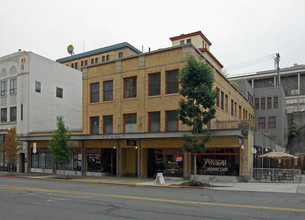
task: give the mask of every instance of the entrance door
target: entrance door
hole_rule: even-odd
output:
[[[147,157],[148,155],[147,164],[147,176],[150,177],[155,177],[154,166],[154,149],[148,149],[148,153]]]
[[[20,153],[19,155],[20,159],[20,163],[19,161],[21,170],[18,172],[20,172],[24,173],[25,171],[25,154],[24,153]]]
[[[127,148],[126,151],[126,172],[127,176],[137,176],[138,158],[137,153],[138,153],[137,149],[131,148]]]

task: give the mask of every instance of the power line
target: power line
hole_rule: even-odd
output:
[[[254,65],[265,62],[269,61],[274,60],[275,54],[271,54],[273,55],[270,55],[263,57],[248,61],[243,62],[238,64],[230,65],[224,68],[227,70],[233,70],[243,68]]]

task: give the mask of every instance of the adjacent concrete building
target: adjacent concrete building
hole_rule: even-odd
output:
[[[81,72],[70,68],[46,58],[31,52],[21,51],[0,58],[0,71],[1,93],[0,101],[1,111],[0,136],[2,145],[7,129],[13,126],[17,127],[17,135],[21,137],[33,135],[37,133],[50,133],[56,129],[56,118],[59,114],[63,116],[66,124],[70,131],[81,132],[82,102],[81,103],[82,93]],[[23,147],[20,153],[20,165],[25,165],[24,161],[28,159],[27,143],[23,143]],[[0,151],[0,167],[4,168],[6,166],[4,158],[4,152]],[[18,170],[24,171],[27,168],[19,165]]]

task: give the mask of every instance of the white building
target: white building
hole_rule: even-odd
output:
[[[61,114],[64,119],[66,127],[71,131],[81,131],[82,125],[82,73],[76,70],[31,52],[20,51],[0,58],[0,112],[1,116],[0,125],[0,144],[2,145],[7,129],[14,126],[17,127],[17,136],[27,136],[32,134],[46,132],[53,132],[56,128],[56,117]],[[3,153],[0,149],[0,168],[5,169],[5,163],[3,157]],[[20,152],[20,159],[23,160],[27,157],[26,147]],[[19,167],[20,171],[24,170],[24,167]],[[27,143],[23,143],[25,147]]]

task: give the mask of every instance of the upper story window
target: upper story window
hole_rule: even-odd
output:
[[[228,112],[228,97],[229,96],[225,95],[225,111]]]
[[[59,98],[63,98],[63,89],[58,87],[56,89],[56,97]]]
[[[191,39],[187,39],[187,44],[191,43]]]
[[[95,63],[98,63],[98,58],[95,58]]]
[[[128,115],[124,115],[124,132],[127,133],[133,133],[137,132],[137,121],[136,114],[126,114]]]
[[[242,109],[240,105],[239,108],[239,119],[242,119]]]
[[[112,80],[110,81],[105,81],[103,84],[103,101],[112,101],[113,99],[113,82]]]
[[[79,68],[78,67],[78,63],[76,61],[75,65],[75,69]]]
[[[90,85],[90,103],[99,102],[99,83],[93,83],[91,84]]]
[[[259,110],[259,98],[255,98],[255,109],[258,110]]]
[[[74,68],[74,63],[73,64],[72,62],[71,67]]]
[[[265,97],[261,98],[261,109],[265,109],[265,98],[263,98]]]
[[[160,112],[150,112],[148,113],[149,119],[148,117],[149,121],[149,132],[159,132],[160,130]]]
[[[259,117],[258,120],[258,127],[262,129],[265,129],[265,117]]]
[[[17,107],[16,106],[14,107],[10,107],[10,122],[16,122],[17,112]]]
[[[112,134],[113,132],[113,116],[111,115],[109,116],[104,116],[103,119],[103,133],[106,134]]]
[[[234,113],[234,102],[231,98],[231,114],[233,117]]]
[[[99,117],[97,116],[95,117],[90,117],[90,134],[99,134]]]
[[[94,58],[91,59],[91,64],[94,64]]]
[[[180,45],[184,45],[184,40],[181,40],[180,43]]]
[[[87,66],[87,60],[85,60],[85,66]]]
[[[216,94],[217,92],[216,101],[216,106],[219,107],[219,90],[220,92],[219,88],[216,88]]]
[[[1,108],[1,122],[7,122],[7,108]]]
[[[272,97],[267,97],[267,109],[271,109],[272,107]]]
[[[102,62],[105,62],[105,56],[102,56]]]
[[[221,92],[221,109],[224,110],[224,94],[225,93]]]
[[[120,52],[119,54],[119,58],[123,58],[123,52]]]
[[[148,82],[149,84],[149,90],[148,95],[151,96],[156,95],[160,95],[160,73],[153,73],[148,75],[149,79],[148,78],[149,82]]]
[[[277,109],[278,107],[278,96],[274,96],[276,97],[273,97],[273,108]]]
[[[106,61],[109,61],[109,55],[106,55]]]
[[[176,70],[166,71],[166,94],[174,93],[178,93],[178,69]]]
[[[177,111],[166,111],[166,131],[178,131],[178,124]]]
[[[85,66],[84,65],[84,61],[81,61],[81,67]]]
[[[127,98],[133,98],[137,96],[137,79],[136,77],[133,77],[129,78],[125,78],[124,81],[124,96],[125,100]]]
[[[1,96],[6,96],[7,94],[7,81],[2,81],[1,84]]]
[[[268,120],[268,128],[276,128],[276,117],[269,117]]]
[[[17,79],[15,78],[16,79],[11,79],[10,82],[10,94],[17,94]]]
[[[35,81],[35,92],[40,93],[41,93],[41,82]]]

